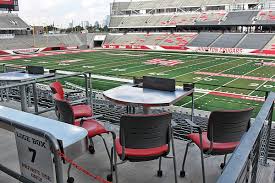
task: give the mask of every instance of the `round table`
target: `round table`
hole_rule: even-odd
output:
[[[142,106],[144,110],[145,113],[148,113],[148,109],[151,107],[169,106],[177,102],[183,98],[187,96],[193,95],[194,89],[186,91],[182,89],[177,88],[174,92],[157,90],[144,88],[139,87],[130,85],[124,85],[117,87],[104,92],[103,93],[104,97],[109,100],[115,103],[133,107]]]

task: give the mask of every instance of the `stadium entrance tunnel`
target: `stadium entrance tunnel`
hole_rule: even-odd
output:
[[[102,47],[103,41],[104,40],[97,40],[99,41],[94,41],[94,46],[95,48]]]

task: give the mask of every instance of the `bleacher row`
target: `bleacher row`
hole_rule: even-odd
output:
[[[115,2],[111,5],[113,10],[121,10],[119,11],[127,10],[135,10],[150,9],[171,8],[177,8],[192,7],[199,8],[203,6],[223,5],[242,4],[248,3],[251,4],[257,4],[261,1],[257,0],[195,0],[197,1],[191,0],[149,0],[145,1],[141,1],[121,2]]]
[[[139,45],[156,46],[156,45],[163,46],[178,46],[185,47],[183,46],[198,47],[206,47],[229,48],[259,49],[258,50],[266,49],[267,50],[274,49],[275,45],[275,39],[274,34],[252,33],[248,34],[242,33],[218,33],[203,32],[199,33],[176,33],[172,34],[164,33],[148,33],[150,34],[143,33],[113,34],[109,34],[106,39],[104,43],[106,45],[134,45],[141,46]]]
[[[30,35],[17,35],[12,39],[1,39],[0,50],[7,50],[22,49],[36,47],[34,48],[55,47],[61,46],[68,47],[75,47],[83,45],[90,45],[93,43],[93,39],[95,34],[82,34],[78,33],[80,34],[59,34],[46,36],[42,35],[34,35],[36,36]]]
[[[7,14],[0,14],[0,30],[21,30],[25,29],[26,30],[30,28],[30,26],[23,21],[20,17],[15,14],[10,14],[11,13]]]
[[[258,25],[275,24],[275,12],[269,10],[253,11],[238,11],[228,12],[223,10],[221,11],[217,11],[195,12],[175,13],[171,14],[135,15],[127,16],[112,16],[110,23],[110,28],[124,28],[145,27],[164,27],[186,25]]]
[[[127,45],[138,46],[152,46],[183,47],[187,46],[192,47],[205,47],[228,48],[237,48],[265,50],[275,50],[275,39],[274,34],[270,33],[251,33],[247,34],[243,33],[230,33],[208,32],[194,33],[196,32],[185,32],[181,33],[129,33],[125,34],[119,33],[110,33],[107,35],[103,45],[118,45],[123,46]],[[9,50],[30,48],[34,47],[38,48],[51,47],[56,47],[60,46],[63,47],[75,47],[84,45],[88,45],[93,48],[93,40],[96,34],[92,33],[86,34],[74,34],[54,35],[48,36],[38,35],[34,36],[28,35],[15,36],[15,38],[11,39],[1,39],[0,50]]]

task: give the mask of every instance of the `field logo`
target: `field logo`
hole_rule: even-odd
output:
[[[182,63],[180,60],[173,60],[161,59],[155,58],[157,59],[146,60],[148,61],[144,62],[145,64],[150,65],[155,65],[166,66],[170,66],[168,67],[173,66],[175,66]]]

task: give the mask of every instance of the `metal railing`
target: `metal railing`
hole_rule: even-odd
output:
[[[231,183],[248,182],[255,183],[257,179],[258,169],[259,164],[266,166],[267,164],[268,152],[270,133],[271,129],[273,109],[274,109],[275,93],[271,92],[267,98],[265,102],[255,120],[255,121],[247,133],[242,139],[237,149],[235,150],[230,159],[222,174],[218,179],[217,183]],[[265,152],[262,158],[260,155],[260,150],[261,146],[265,146]],[[267,130],[266,138],[262,138],[263,132],[265,130]]]
[[[12,88],[21,87],[19,86],[24,86],[24,88],[28,86],[32,86],[32,91],[34,107],[34,113],[37,114],[41,114],[52,110],[55,108],[51,108],[39,111],[38,101],[39,99],[37,91],[37,86],[35,86],[39,83],[43,83],[58,80],[60,80],[73,77],[80,77],[85,79],[85,93],[87,101],[91,106],[92,104],[92,90],[91,77],[91,73],[78,73],[62,75],[58,75],[58,71],[57,71],[55,76],[47,78],[41,79],[34,79],[30,81],[27,81],[19,83],[14,83],[6,85],[0,86],[1,96],[2,98],[3,96],[2,90],[6,90],[6,97],[9,98],[8,94],[8,90]],[[28,101],[30,104],[31,97],[32,96],[28,95]],[[6,71],[6,67],[4,66],[3,65],[3,69],[4,73]],[[28,107],[24,106],[21,106],[22,109],[26,109]],[[21,100],[23,100],[23,97],[20,93],[21,97]],[[22,103],[21,101],[21,105],[26,105]]]

